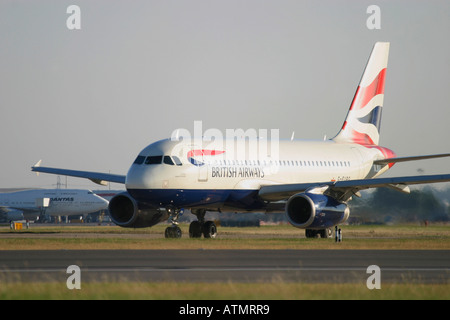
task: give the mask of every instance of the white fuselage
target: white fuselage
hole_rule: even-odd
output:
[[[390,166],[374,167],[372,161],[385,158],[385,154],[393,155],[389,149],[378,147],[368,147],[357,144],[339,143],[332,140],[322,141],[279,141],[273,149],[271,143],[265,146],[263,156],[258,152],[250,152],[251,141],[246,140],[240,152],[236,151],[239,142],[217,141],[210,143],[197,139],[185,142],[173,141],[168,139],[155,142],[140,152],[138,157],[127,174],[126,183],[127,190],[136,198],[156,206],[198,207],[212,205],[219,208],[227,201],[227,206],[233,207],[233,199],[237,199],[238,207],[243,207],[242,199],[249,196],[250,192],[256,192],[263,186],[281,184],[326,182],[372,178],[387,170]]]
[[[69,189],[37,189],[35,190],[29,190],[0,194],[0,206],[7,211],[12,211],[16,213],[22,212],[24,219],[34,219],[42,213],[48,214],[53,216],[76,215],[81,215],[107,209],[108,201],[96,195],[91,191],[87,190]]]

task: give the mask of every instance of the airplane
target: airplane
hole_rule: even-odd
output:
[[[36,220],[43,214],[54,216],[83,215],[102,210],[106,210],[109,202],[96,194],[89,190],[71,189],[34,189],[0,194],[0,211],[8,221],[29,220]]]
[[[226,139],[208,139],[204,137],[160,140],[149,145],[140,152],[126,175],[122,175],[64,169],[40,166],[40,162],[32,167],[32,171],[86,178],[98,184],[110,182],[125,184],[126,191],[115,196],[109,203],[109,210],[113,222],[122,227],[149,227],[168,219],[173,224],[164,231],[167,238],[178,238],[182,236],[177,220],[184,209],[188,209],[199,219],[190,224],[189,237],[215,238],[217,234],[217,228],[213,221],[205,221],[206,211],[227,212],[284,212],[291,225],[304,230],[306,237],[331,237],[333,227],[343,223],[348,219],[350,212],[348,205],[353,196],[361,196],[360,191],[368,188],[389,187],[402,192],[409,193],[409,185],[434,183],[450,181],[450,174],[378,178],[396,163],[444,157],[449,157],[450,153],[418,156],[398,157],[392,150],[379,145],[381,116],[383,107],[385,81],[390,42],[377,42],[373,48],[342,127],[334,138],[320,141],[288,140],[270,141],[266,147],[272,153],[272,146],[278,146],[272,154],[258,158],[248,149],[252,139],[244,137],[244,152],[234,152],[241,140],[235,137]]]

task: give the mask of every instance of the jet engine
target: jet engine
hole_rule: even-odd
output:
[[[326,229],[342,223],[348,219],[350,211],[347,204],[340,202],[333,198],[326,195],[306,192],[297,194],[290,197],[285,208],[285,213],[289,222],[295,227],[305,229]]]
[[[8,210],[4,215],[5,220],[10,221],[15,221],[24,220],[25,218],[23,212],[18,210]]]
[[[137,228],[150,227],[162,221],[166,220],[168,216],[165,210],[149,207],[144,204],[137,202],[127,191],[114,196],[109,203],[109,211],[112,221],[116,224],[122,227],[133,228]]]

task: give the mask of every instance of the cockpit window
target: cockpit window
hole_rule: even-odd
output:
[[[164,156],[163,163],[166,164],[170,165],[174,165],[174,163],[171,158],[170,156]]]
[[[173,161],[174,161],[177,166],[181,166],[182,164],[181,160],[176,156],[172,156]]]
[[[143,164],[144,160],[145,160],[145,156],[138,156],[134,162],[134,164],[139,164],[137,165]]]
[[[161,164],[162,162],[163,156],[161,155],[159,156],[148,156],[145,161],[145,164],[148,165],[157,164]]]

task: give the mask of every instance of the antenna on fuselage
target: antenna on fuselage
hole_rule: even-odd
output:
[[[294,139],[295,131],[293,131],[291,137],[291,139],[289,140],[293,141]]]

